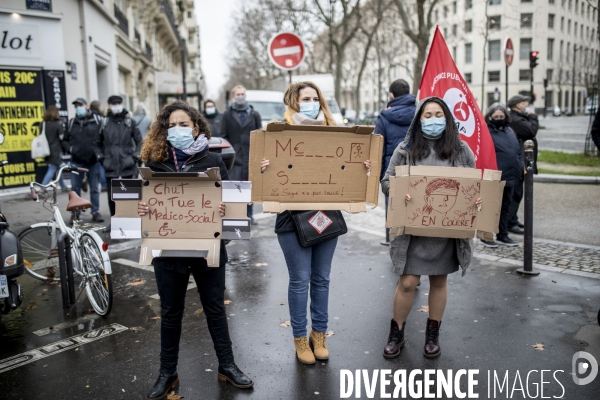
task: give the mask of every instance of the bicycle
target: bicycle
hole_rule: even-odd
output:
[[[71,250],[74,276],[82,277],[78,288],[85,287],[89,300],[95,312],[102,316],[107,316],[111,311],[113,299],[112,272],[111,263],[108,253],[108,244],[103,241],[95,231],[105,227],[91,224],[81,224],[76,215],[81,211],[93,207],[90,202],[80,197],[73,191],[69,192],[69,202],[67,206],[67,211],[71,212],[73,221],[72,228],[67,226],[58,207],[57,196],[58,182],[63,172],[70,172],[75,174],[89,172],[85,169],[67,166],[63,166],[59,169],[55,180],[46,185],[35,182],[30,183],[31,196],[33,200],[39,203],[41,197],[45,209],[53,213],[53,217],[47,222],[34,224],[24,230],[18,235],[23,253],[26,273],[34,278],[45,281],[59,281],[60,277],[55,274],[58,270],[58,236],[63,232],[68,234],[71,242]],[[51,208],[45,207],[48,202]]]

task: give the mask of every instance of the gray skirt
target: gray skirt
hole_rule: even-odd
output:
[[[403,275],[446,275],[458,271],[459,267],[459,263],[456,253],[456,239],[431,237],[412,236],[408,247],[406,264]]]

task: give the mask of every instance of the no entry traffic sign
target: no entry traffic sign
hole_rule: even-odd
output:
[[[298,68],[304,59],[305,55],[305,47],[300,37],[293,33],[287,32],[282,32],[274,35],[270,40],[268,47],[269,57],[274,64],[281,69],[290,71]]]
[[[509,38],[507,38],[505,44],[505,50],[504,52],[505,62],[507,66],[511,66],[512,63],[514,58],[514,50],[512,40]]]

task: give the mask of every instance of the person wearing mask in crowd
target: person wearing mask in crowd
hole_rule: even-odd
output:
[[[387,109],[381,111],[374,132],[383,136],[384,143],[383,144],[382,167],[379,179],[383,179],[393,153],[396,148],[404,139],[407,131],[413,119],[416,106],[416,97],[410,93],[410,86],[403,78],[393,81],[389,88]],[[386,241],[381,244],[389,245],[389,229],[386,229]],[[388,198],[386,195],[385,201],[387,217]]]
[[[142,141],[142,136],[134,120],[130,116],[128,110],[123,107],[122,102],[122,97],[115,95],[111,95],[108,100],[109,108],[108,106],[107,115],[103,121],[102,128],[100,134],[100,142],[99,146],[102,153],[102,164],[105,170],[107,182],[107,189],[108,199],[111,216],[115,216],[115,204],[112,198],[112,180],[120,178],[127,179],[131,179],[137,176],[137,158],[140,152]]]
[[[221,128],[222,124],[223,114],[219,113],[213,100],[206,100],[204,103],[204,116],[211,127],[213,134],[212,136],[217,137],[221,135]]]
[[[333,257],[337,243],[337,237],[326,240],[311,247],[301,247],[292,217],[293,212],[287,211],[277,215],[275,231],[286,261],[289,274],[288,299],[292,330],[297,359],[303,364],[315,364],[317,360],[328,360],[329,352],[326,345],[326,334],[328,322],[328,308],[330,273]],[[326,100],[318,87],[313,82],[299,82],[289,86],[284,97],[284,103],[287,107],[284,118],[287,123],[294,125],[320,125],[333,126],[335,123]],[[310,308],[312,329],[310,335],[310,342],[307,336],[307,307],[309,292],[311,301]],[[263,159],[261,163],[261,171],[263,174],[269,164],[269,160]],[[370,160],[365,162],[366,173],[370,172]]]
[[[254,383],[235,365],[224,302],[225,278],[225,267],[228,260],[225,245],[221,240],[219,267],[208,267],[205,258],[167,258],[157,257],[152,260],[161,303],[161,337],[160,370],[159,376],[155,384],[148,394],[146,399],[163,399],[171,389],[179,383],[177,368],[186,293],[191,273],[194,277],[218,360],[218,380],[227,381],[237,388],[250,388]],[[204,172],[209,168],[219,168],[222,180],[228,180],[228,171],[219,154],[209,152],[208,141],[211,135],[210,127],[198,110],[182,101],[177,101],[163,107],[144,142],[141,152],[141,159],[152,171],[173,173],[186,172]],[[138,213],[142,217],[149,212],[148,203],[139,202]],[[219,209],[221,216],[225,216],[225,206],[221,202]]]
[[[412,307],[416,288],[420,281],[421,275],[429,275],[430,289],[428,298],[429,312],[425,334],[424,357],[429,358],[437,358],[441,353],[439,338],[440,328],[447,301],[447,276],[462,267],[464,275],[471,262],[472,250],[472,239],[459,239],[417,236],[406,234],[402,234],[391,239],[390,252],[394,271],[400,275],[393,302],[393,317],[387,342],[382,353],[385,358],[395,358],[399,356],[404,345],[404,331],[407,319]],[[417,106],[415,116],[404,140],[395,150],[385,175],[381,183],[383,193],[388,197],[390,186],[390,176],[395,176],[396,167],[406,165],[421,165],[445,167],[475,168],[475,162],[473,153],[467,144],[461,140],[453,118],[452,113],[444,101],[437,97],[429,97],[422,100]],[[448,187],[430,188],[440,190],[442,195],[458,191],[458,187]],[[411,196],[406,193],[405,202],[412,201]],[[480,198],[476,200],[477,207],[481,206],[482,202]]]
[[[506,182],[503,193],[499,224],[499,233],[497,234],[496,241],[488,241],[482,240],[483,244],[488,247],[498,247],[498,244],[510,246],[517,246],[517,243],[508,236],[508,226],[512,201],[512,193],[514,189],[520,182],[524,164],[520,146],[517,138],[515,134],[509,126],[511,119],[509,112],[502,103],[494,103],[489,108],[486,113],[485,117],[487,125],[494,143],[498,170],[502,171],[501,180]]]
[[[96,115],[91,112],[85,99],[81,98],[77,98],[74,102],[76,117],[69,120],[67,130],[63,138],[63,148],[67,153],[71,154],[72,166],[80,168],[84,168],[88,170],[86,174],[89,183],[90,201],[92,204],[92,222],[105,222],[99,211],[100,205],[99,195],[100,191],[99,183],[100,179],[100,170],[99,155],[101,152],[99,147],[100,137],[100,131],[102,124],[102,118]],[[79,197],[81,194],[81,190],[83,178],[83,173],[76,174],[71,172],[71,181],[72,189]]]
[[[140,132],[143,140],[145,139],[152,123],[152,119],[148,116],[148,112],[144,103],[139,103],[136,108],[133,114],[133,118]]]
[[[507,105],[510,109],[510,113],[511,119],[510,126],[517,136],[521,148],[521,152],[524,157],[524,142],[531,139],[534,143],[534,156],[533,173],[537,175],[537,162],[538,146],[536,137],[539,127],[538,117],[534,112],[528,109],[529,105],[529,96],[517,95],[509,99]],[[518,219],[518,212],[523,196],[523,189],[524,175],[522,172],[518,184],[514,187],[513,192],[508,231],[519,235],[524,233],[524,226]]]
[[[234,164],[230,172],[230,179],[237,181],[244,181],[248,180],[249,149],[250,147],[250,132],[262,128],[262,123],[260,114],[249,105],[246,99],[246,90],[243,86],[239,85],[232,89],[233,100],[229,109],[223,115],[221,125],[221,137],[229,141],[235,151],[235,159]],[[248,204],[248,216],[254,224],[252,204]]]
[[[60,119],[59,110],[55,105],[50,105],[46,110],[43,119],[43,121],[39,127],[40,131],[44,131],[50,148],[50,155],[46,159],[48,166],[47,171],[43,179],[42,184],[47,185],[54,177],[63,162],[62,161],[62,151],[61,138],[64,134],[62,121]],[[62,191],[67,193],[69,190],[61,175],[59,183]]]
[[[104,116],[101,105],[101,101],[95,100],[90,103],[90,111],[95,115],[99,116],[100,118],[104,118]],[[104,167],[100,164],[100,182],[102,191],[107,191],[107,186],[106,179]],[[83,191],[87,193],[88,187],[87,181],[85,178],[82,184]]]

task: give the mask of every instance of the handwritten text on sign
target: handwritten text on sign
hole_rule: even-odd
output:
[[[147,233],[147,237],[195,238],[214,237],[214,233],[221,231],[221,218],[219,212],[219,205],[221,197],[220,187],[214,186],[214,182],[208,182],[201,184],[196,182],[164,181],[151,181],[149,186],[144,187],[143,198],[149,207],[149,212],[144,219],[142,230]]]
[[[367,184],[367,171],[363,163],[369,159],[371,141],[369,135],[341,134],[325,137],[318,132],[302,132],[304,133],[275,134],[267,135],[265,139],[265,158],[271,162],[265,173],[263,193],[267,200],[278,201],[294,201],[337,202],[364,201]]]
[[[477,207],[475,203],[480,193],[480,183],[467,179],[457,179],[422,176],[410,177],[409,190],[412,199],[408,204],[407,225],[423,227],[451,227],[461,229],[472,229],[476,228]]]

